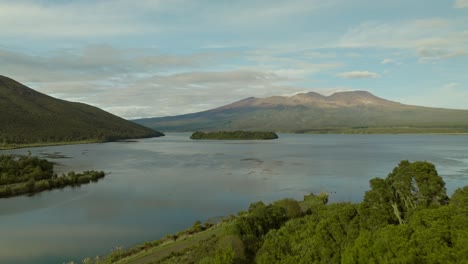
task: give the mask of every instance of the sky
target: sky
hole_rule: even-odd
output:
[[[221,0],[79,0],[75,1],[55,0],[0,0],[0,73],[41,92],[62,99],[87,103],[128,119],[174,115],[203,111],[249,97],[289,96],[302,92],[314,91],[327,95],[337,91],[366,90],[380,97],[408,104],[461,109],[468,109],[468,0],[239,0],[235,1]]]

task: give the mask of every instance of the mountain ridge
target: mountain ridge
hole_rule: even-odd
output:
[[[162,133],[128,121],[98,108],[87,104],[62,100],[40,93],[8,77],[0,75],[0,118],[1,122],[0,133],[0,148],[13,147],[28,145],[44,145],[60,143],[85,142],[103,142],[121,139],[138,138],[162,136]]]
[[[164,131],[189,131],[202,130],[206,131],[225,130],[263,130],[281,132],[296,132],[355,133],[374,133],[374,128],[399,128],[399,130],[382,130],[383,133],[413,132],[422,133],[463,133],[468,132],[468,110],[447,109],[408,105],[378,97],[367,91],[358,90],[339,92],[326,96],[314,92],[302,93],[287,97],[283,96],[273,96],[265,98],[250,97],[216,108],[199,112],[175,116],[149,118],[132,120],[136,123],[150,127],[157,127]],[[347,131],[356,128],[360,131]]]
[[[219,107],[214,109],[225,109],[242,106],[260,106],[283,105],[303,105],[307,103],[313,103],[328,104],[331,106],[349,106],[361,104],[388,105],[402,105],[399,103],[384,99],[376,96],[366,91],[356,90],[358,91],[351,91],[337,92],[327,96],[315,92],[301,93],[288,97],[286,96],[274,96],[263,98],[249,97],[224,106]]]

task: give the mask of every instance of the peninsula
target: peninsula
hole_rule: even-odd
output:
[[[59,176],[54,172],[53,168],[54,164],[44,159],[40,159],[36,157],[28,156],[17,157],[10,155],[0,155],[0,198],[5,198],[27,194],[30,195],[47,190],[63,188],[67,186],[78,186],[92,182],[96,182],[105,176],[104,171],[85,171],[81,173],[70,172]]]

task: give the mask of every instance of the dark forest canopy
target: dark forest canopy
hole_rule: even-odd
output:
[[[104,171],[85,171],[81,173],[70,172],[59,176],[53,170],[54,164],[44,159],[30,156],[16,157],[9,155],[0,155],[0,198],[4,198],[26,194],[31,195],[42,191],[66,187],[67,186],[78,186],[92,182],[96,182],[105,176]]]
[[[274,132],[254,131],[225,131],[209,132],[205,132],[197,131],[192,134],[190,138],[193,139],[198,139],[221,140],[264,140],[277,139],[278,135]]]
[[[223,263],[227,264],[254,263],[268,264],[277,263],[408,263],[468,263],[468,190],[468,186],[457,189],[450,199],[446,194],[445,184],[432,163],[402,161],[385,179],[375,178],[370,181],[371,189],[365,193],[364,201],[358,204],[346,203],[327,204],[329,196],[325,193],[318,195],[308,195],[300,202],[290,199],[284,199],[267,205],[262,202],[252,203],[248,210],[226,219],[220,224],[213,226],[202,225],[199,221],[191,228],[183,232],[127,250],[120,249],[105,258],[86,259],[84,263],[91,264],[113,263],[120,259],[127,258],[123,263],[201,263],[206,264]]]
[[[7,148],[31,145],[41,145],[73,143],[108,142],[121,139],[155,137],[163,136],[163,133],[136,124],[89,105],[61,100],[43,94],[29,88],[9,78],[0,75],[0,148]]]

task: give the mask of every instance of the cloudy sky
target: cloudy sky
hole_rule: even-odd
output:
[[[59,98],[91,104],[126,118],[134,118],[173,115],[205,110],[251,96],[292,95],[299,92],[316,91],[326,94],[343,90],[367,90],[378,96],[404,103],[431,106],[468,109],[468,0],[240,0],[236,1],[212,0],[73,0],[0,0],[0,74],[13,78],[39,91]]]

